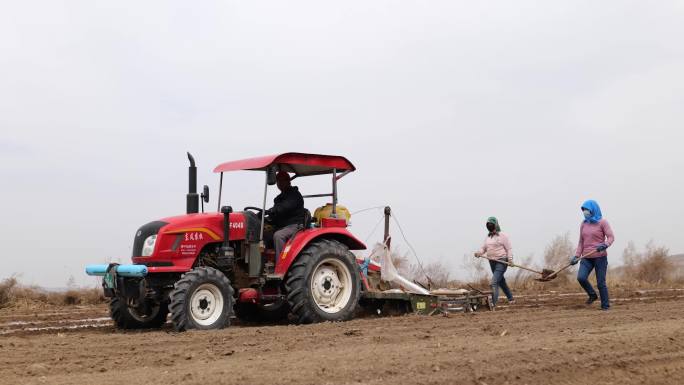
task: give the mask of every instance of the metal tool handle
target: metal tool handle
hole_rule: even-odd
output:
[[[492,261],[501,263],[511,267],[514,267],[522,269],[533,272],[539,274],[543,274],[542,272],[526,267],[514,264],[514,263],[509,262],[500,260],[492,259],[487,257],[479,256],[479,257]]]
[[[547,278],[554,277],[561,272],[573,265],[574,264],[570,263],[569,264],[565,266],[551,274],[547,276]],[[590,252],[579,257],[578,260],[579,261],[597,252],[597,250],[593,250],[595,251]]]

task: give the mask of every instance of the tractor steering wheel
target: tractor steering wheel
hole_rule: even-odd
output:
[[[261,208],[249,206],[244,208],[244,211],[251,210],[257,211],[258,214],[262,214],[264,210]]]

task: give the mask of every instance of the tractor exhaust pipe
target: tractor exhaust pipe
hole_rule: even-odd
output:
[[[197,193],[197,169],[195,165],[195,161],[193,156],[187,151],[187,155],[190,162],[189,173],[189,182],[188,193],[186,196],[186,214],[199,213],[199,196]]]
[[[230,215],[233,211],[231,206],[222,206],[221,211],[224,217],[223,224],[223,240],[217,260],[217,264],[220,269],[226,271],[229,279],[233,281],[234,277],[235,254],[234,250],[230,245]]]

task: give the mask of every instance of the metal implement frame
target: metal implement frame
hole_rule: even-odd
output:
[[[428,315],[452,313],[466,313],[476,311],[491,310],[490,300],[488,295],[470,292],[463,295],[443,296],[445,295],[427,295],[401,292],[373,292],[367,291],[362,294],[362,300],[369,300],[376,301],[376,304],[385,303],[404,303],[406,308],[411,310],[406,312],[422,315]]]

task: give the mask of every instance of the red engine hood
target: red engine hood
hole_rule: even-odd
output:
[[[223,214],[214,212],[212,213],[206,213],[190,214],[164,218],[160,220],[169,223],[161,229],[160,233],[165,234],[192,233],[200,233],[209,240],[216,241],[223,241]],[[230,225],[229,238],[232,240],[240,240],[245,239],[246,231],[245,217],[242,212],[230,213]]]
[[[153,254],[149,257],[133,256],[132,262],[147,265],[150,273],[177,272],[185,272],[191,269],[197,257],[206,245],[223,241],[223,213],[202,213],[200,214],[191,214],[165,218],[159,220],[168,223],[159,229]],[[233,241],[245,239],[246,235],[245,214],[240,212],[230,214],[230,230],[229,238]]]

